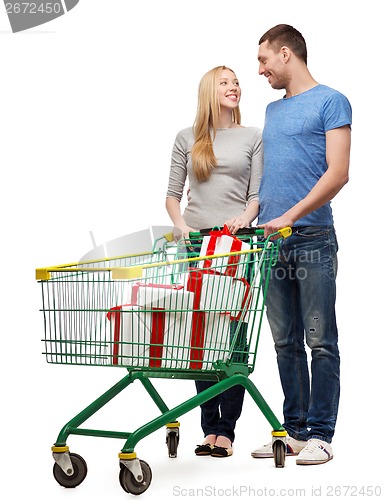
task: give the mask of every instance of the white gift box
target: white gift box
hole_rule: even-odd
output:
[[[233,279],[232,303],[231,316],[231,320],[237,320],[241,319],[243,321],[247,316],[242,314],[243,310],[249,310],[252,298],[251,295],[251,288],[249,284],[245,278],[241,278],[239,279]]]
[[[195,297],[194,305],[194,309],[199,309],[208,311],[223,312],[229,312],[232,308],[233,292],[232,288],[233,278],[218,273],[210,269],[203,269],[191,268],[188,276],[187,285],[187,290],[194,293]]]
[[[246,289],[245,280],[234,280],[230,277],[218,274],[208,269],[190,269],[187,291],[180,285],[158,285],[139,283],[133,285],[132,294],[135,303],[112,308],[107,315],[111,323],[111,335],[113,348],[112,363],[115,365],[178,369],[211,370],[215,361],[226,360],[230,346],[230,323],[238,303],[241,307]]]
[[[148,366],[154,368],[189,368],[190,341],[192,318],[192,312],[170,312],[160,309],[149,312],[142,311],[137,305],[128,304],[112,308],[107,315],[111,322],[112,343],[113,347],[112,364],[127,366]]]
[[[132,298],[131,303],[147,309],[158,308],[162,308],[168,310],[192,310],[193,306],[194,293],[190,291],[186,291],[182,285],[155,284],[143,282],[138,282],[132,286]]]
[[[209,236],[204,236],[203,239],[199,256],[206,256],[218,254],[225,254],[247,250],[251,248],[250,244],[241,240],[234,236],[225,229],[221,231],[212,231]],[[223,274],[238,278],[244,277],[246,273],[246,263],[248,259],[248,254],[244,254],[240,255],[233,255],[211,259],[200,260],[199,267],[204,268],[208,268],[210,267]]]
[[[199,329],[194,328],[192,336],[192,346],[190,356],[191,360],[190,369],[198,369],[209,370],[213,369],[213,362],[219,360],[226,361],[230,347],[230,314],[216,313],[194,313],[203,315],[199,324]]]

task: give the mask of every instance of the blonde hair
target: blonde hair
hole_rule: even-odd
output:
[[[191,150],[191,156],[194,174],[199,182],[207,180],[210,176],[212,171],[216,166],[216,159],[213,148],[213,144],[218,126],[220,117],[220,107],[218,93],[218,84],[219,86],[222,71],[226,69],[234,73],[234,71],[225,66],[218,66],[207,72],[202,78],[199,85],[198,96],[198,103],[197,112],[193,127],[195,142]],[[241,117],[239,107],[233,110],[233,123],[241,124]]]

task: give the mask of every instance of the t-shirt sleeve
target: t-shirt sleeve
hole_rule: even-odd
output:
[[[262,175],[263,171],[263,154],[262,131],[258,129],[255,137],[252,151],[251,166],[250,178],[247,199],[248,204],[253,201],[259,201],[259,189]]]
[[[323,118],[324,128],[325,132],[337,128],[347,125],[351,126],[352,122],[352,109],[350,103],[346,97],[339,92],[334,92],[325,102],[323,108]]]
[[[168,187],[166,197],[173,197],[181,201],[187,176],[187,159],[186,142],[181,131],[178,133],[174,143],[172,152]]]

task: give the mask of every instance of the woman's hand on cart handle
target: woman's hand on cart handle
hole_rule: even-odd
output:
[[[234,217],[233,217],[225,222],[225,224],[229,230],[231,234],[235,234],[242,230],[248,229],[251,223],[247,218],[242,215]]]
[[[185,244],[190,244],[189,240],[192,236],[190,235],[194,234],[198,234],[195,229],[185,225],[182,228],[174,227],[173,232],[173,236],[174,240],[176,243],[181,239],[185,241]]]

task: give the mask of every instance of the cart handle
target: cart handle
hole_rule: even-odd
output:
[[[75,267],[79,264],[70,264],[36,269],[36,280],[41,280],[45,281],[51,279],[51,272],[63,271],[74,272],[99,272],[112,271],[112,279],[129,279],[132,277],[128,270],[135,269],[134,277],[139,277],[143,269],[168,265],[168,261],[141,266],[117,267],[93,268],[81,268]],[[246,253],[259,252],[259,248],[237,252],[231,252],[227,254],[221,254],[183,259],[172,261],[172,264],[177,264],[185,262],[196,261],[234,255],[238,255]],[[277,236],[284,238],[289,237],[292,233],[291,227],[285,227],[269,235],[266,241],[266,244],[272,237]],[[244,228],[236,232],[241,234],[264,235],[264,230],[260,228]],[[205,234],[207,235],[213,229],[203,229],[198,232],[190,232],[189,237],[199,238]],[[115,260],[117,257],[110,257],[112,258],[100,259],[93,261],[86,262],[91,263],[102,261]],[[163,236],[170,242],[172,241],[172,233]],[[149,252],[144,252],[141,254],[131,254],[130,256],[146,255]]]
[[[234,235],[251,235],[264,236],[264,229],[257,227],[251,227],[247,228],[240,228]],[[205,228],[198,231],[188,233],[190,238],[200,238],[198,237],[209,235],[210,232],[214,230],[220,230],[223,228],[212,228]],[[292,232],[291,227],[285,227],[280,229],[275,233],[269,236],[273,236],[277,235],[284,238],[291,236]]]
[[[114,268],[112,271],[112,279],[126,279],[141,278],[143,270],[148,268],[169,265],[168,261],[159,263],[148,264],[141,266],[133,266],[121,268]],[[255,249],[243,250],[242,251],[219,254],[175,260],[171,262],[171,265],[204,260],[244,254],[250,253],[261,252],[260,247]],[[265,249],[273,237],[285,238],[289,237],[292,233],[291,227],[285,227],[269,235],[265,241]],[[245,228],[240,231],[247,231],[246,234],[251,234],[264,235],[264,230],[260,228]],[[203,229],[198,232],[189,232],[189,238],[200,238],[205,231],[207,235],[213,229]]]

